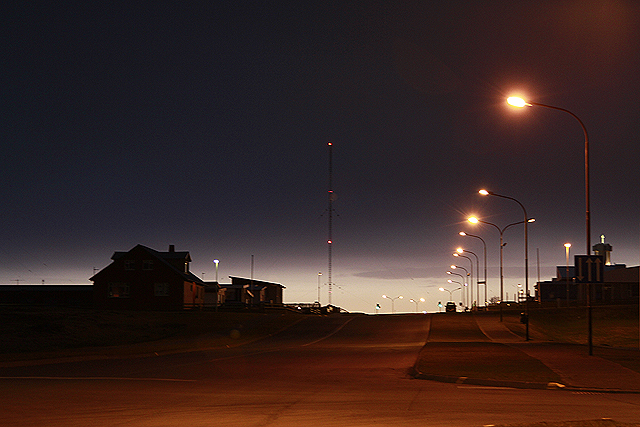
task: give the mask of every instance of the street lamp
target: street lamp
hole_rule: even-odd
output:
[[[395,313],[394,304],[395,300],[398,299],[403,299],[403,296],[398,296],[394,298],[386,295],[382,295],[382,297],[386,299],[390,299],[392,303],[392,314]]]
[[[470,305],[472,301],[473,295],[472,289],[473,273],[473,264],[472,259],[467,256],[460,254],[462,253],[457,251],[452,254],[455,257],[466,258],[470,263],[470,268],[471,272],[469,279],[470,284],[468,289],[467,290],[467,297],[468,299],[467,304]]]
[[[504,291],[503,268],[503,249],[504,245],[503,238],[504,231],[508,228],[512,226],[522,224],[524,221],[513,223],[507,225],[501,229],[498,225],[488,222],[479,219],[475,217],[469,217],[468,220],[471,223],[475,224],[480,223],[490,225],[494,227],[498,230],[500,237],[500,301],[499,305],[500,313],[500,321],[503,322],[502,303],[504,296]],[[529,222],[533,222],[536,220],[532,218],[527,221]]]
[[[474,235],[463,232],[465,231],[461,231],[460,230],[459,235],[473,237],[481,240],[483,245],[484,261],[484,278],[483,282],[482,282],[485,288],[485,299],[484,297],[485,307],[486,307],[488,301],[487,294],[487,257],[486,242],[479,236]],[[478,280],[477,283],[481,283]],[[478,275],[479,277],[479,273],[478,271]],[[478,297],[479,299],[479,294]]]
[[[476,297],[478,300],[480,299],[478,279],[479,275],[479,259],[477,255],[473,252],[460,247],[455,250],[460,254],[464,253],[468,253],[474,256],[476,260],[476,274],[475,278],[476,282]],[[471,290],[471,294],[473,294],[472,289]],[[473,302],[473,297],[472,299],[472,304]]]
[[[467,287],[467,283],[464,276],[461,274],[449,271],[447,271],[446,274],[452,275],[456,275],[460,277],[462,281],[462,283],[458,282],[456,283],[460,283],[463,288]],[[464,306],[465,305],[466,307],[465,295],[464,288],[463,291],[461,293],[461,298]]]
[[[524,255],[525,267],[525,325],[525,332],[526,340],[529,340],[529,324],[528,320],[529,312],[528,308],[529,304],[529,296],[528,273],[528,228],[529,218],[523,204],[515,198],[498,194],[481,188],[478,193],[484,196],[493,196],[514,201],[522,208],[524,215],[524,237],[525,251]]]
[[[318,272],[318,282],[317,287],[318,299],[317,299],[319,306],[320,304],[320,282],[322,274],[322,272]]]
[[[452,270],[458,268],[463,270],[466,274],[468,283],[469,283],[469,288],[472,288],[473,284],[472,283],[472,277],[470,273],[466,268],[452,264],[450,267]],[[470,299],[467,303],[469,304],[472,299]]]
[[[457,290],[461,290],[461,299],[463,299],[464,293],[464,287],[463,283],[453,280],[450,279],[446,281],[451,284],[456,283],[460,285],[462,285],[449,293],[453,294],[452,293],[452,292]],[[449,301],[453,301],[453,300],[451,295],[451,300]],[[462,306],[463,304],[461,301],[460,305]]]
[[[450,296],[450,297],[449,301],[453,301],[452,293],[455,291],[460,290],[461,290],[461,288],[457,288],[453,290],[449,290],[445,288],[441,287],[440,286],[439,291],[446,292],[444,291],[449,292]],[[448,283],[452,283],[455,281],[449,280],[448,279]],[[458,283],[460,282],[455,282]]]
[[[425,302],[425,300],[424,298],[420,298],[419,300],[410,299],[409,301],[415,303],[416,305],[416,312],[420,311],[418,310],[418,306],[419,302]]]
[[[584,137],[585,190],[585,209],[586,231],[586,254],[591,255],[590,232],[590,200],[589,177],[589,142],[586,127],[579,117],[570,111],[563,108],[548,105],[534,102],[526,101],[518,97],[508,97],[507,102],[511,105],[516,107],[535,106],[544,107],[564,112],[569,114],[578,121],[583,131]]]
[[[215,265],[216,281],[217,284],[218,282],[218,267],[219,261],[218,259],[214,259],[213,261]]]
[[[566,278],[565,276],[566,284],[566,289],[567,307],[569,307],[570,296],[569,275],[569,255],[570,251],[571,243],[566,243],[564,244],[566,256]]]

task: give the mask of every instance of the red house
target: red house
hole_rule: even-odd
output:
[[[95,307],[105,309],[149,310],[170,310],[194,308],[201,308],[204,303],[204,282],[189,271],[189,264],[191,260],[189,252],[176,252],[174,246],[170,244],[168,252],[159,252],[142,245],[138,245],[127,252],[115,252],[111,258],[113,262],[90,278],[93,283],[93,298]]]

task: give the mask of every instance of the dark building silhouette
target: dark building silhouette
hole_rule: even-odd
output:
[[[160,252],[142,245],[138,245],[127,252],[115,252],[111,258],[113,262],[89,279],[94,282],[93,289],[94,307],[103,309],[158,310],[171,310],[189,308],[199,308],[203,306],[205,283],[189,271],[190,255],[187,251],[176,252],[174,246],[170,244],[168,252]]]
[[[601,241],[593,246],[594,255],[588,257],[576,254],[574,265],[568,266],[557,266],[557,276],[549,281],[540,282],[536,283],[536,299],[542,303],[554,302],[558,305],[564,305],[584,304],[587,300],[587,293],[590,288],[592,302],[599,304],[618,303],[637,303],[639,296],[639,267],[628,267],[624,264],[615,264],[611,262],[612,246],[604,241],[604,236],[601,236]],[[584,272],[586,268],[591,268],[593,274],[589,275]],[[585,258],[596,261],[589,264],[584,263]]]

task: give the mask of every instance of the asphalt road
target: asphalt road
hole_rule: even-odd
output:
[[[602,394],[469,386],[413,379],[407,374],[428,336],[432,315],[400,315],[396,316],[356,316],[310,317],[273,336],[234,348],[222,348],[151,357],[85,361],[0,368],[0,426],[248,426],[417,426],[475,426],[611,418],[621,422],[640,422],[640,394]]]

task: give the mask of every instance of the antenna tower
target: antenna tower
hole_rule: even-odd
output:
[[[333,209],[332,205],[334,198],[332,184],[332,143],[330,142],[328,143],[329,153],[329,173],[328,196],[328,238],[327,242],[328,246],[328,304],[331,305],[332,301],[332,223]]]

